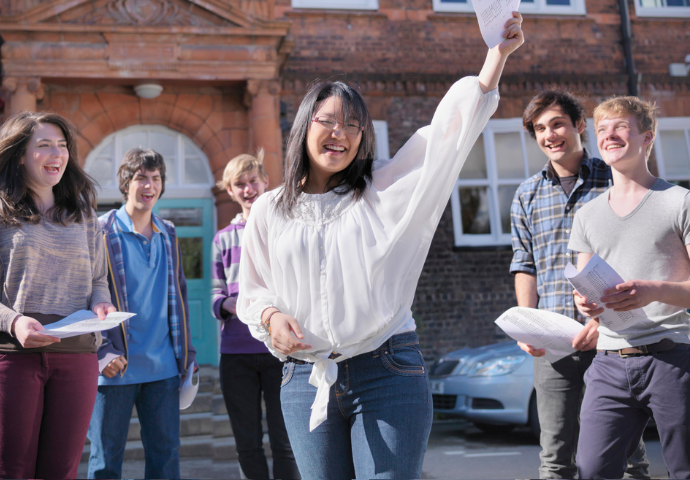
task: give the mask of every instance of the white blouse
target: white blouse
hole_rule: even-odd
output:
[[[415,291],[433,236],[467,155],[497,107],[499,96],[497,89],[483,95],[477,77],[466,77],[455,83],[439,104],[430,125],[417,131],[392,159],[374,162],[372,181],[359,201],[353,201],[351,195],[339,196],[332,192],[314,195],[302,194],[290,219],[275,207],[278,189],[265,194],[254,204],[244,233],[241,257],[237,313],[256,339],[263,341],[274,355],[282,360],[286,357],[274,350],[269,336],[261,325],[261,313],[271,306],[297,319],[304,334],[303,342],[313,346],[312,350],[291,353],[294,358],[315,362],[309,382],[318,388],[310,420],[311,431],[325,420],[330,388],[337,379],[337,362],[376,349],[393,335],[416,329],[411,310]],[[335,360],[327,358],[333,351],[341,355]]]

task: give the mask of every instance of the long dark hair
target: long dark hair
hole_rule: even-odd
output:
[[[69,156],[65,171],[58,184],[53,187],[55,199],[54,205],[47,213],[47,217],[54,222],[67,225],[73,222],[80,222],[92,216],[96,202],[95,181],[84,172],[77,162],[77,147],[75,130],[69,121],[57,114],[46,112],[22,112],[12,115],[0,128],[0,222],[5,225],[19,226],[21,220],[35,224],[40,222],[41,214],[37,206],[35,193],[31,191],[25,167],[21,163],[32,135],[40,124],[52,124],[60,128],[65,138]]]
[[[334,174],[328,183],[336,183],[331,190],[340,195],[352,193],[355,199],[360,198],[372,176],[372,167],[375,151],[375,133],[369,112],[361,95],[352,87],[340,81],[323,81],[313,85],[303,99],[296,115],[289,137],[285,158],[285,175],[284,188],[277,200],[278,205],[289,217],[298,198],[309,179],[310,171],[307,149],[307,135],[315,112],[323,101],[335,96],[341,100],[343,120],[345,123],[356,120],[364,127],[360,144],[356,155],[352,162],[343,170]]]

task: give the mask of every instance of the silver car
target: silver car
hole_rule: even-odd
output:
[[[435,412],[467,419],[483,430],[489,432],[502,432],[511,430],[517,426],[527,426],[538,438],[540,430],[536,404],[536,396],[533,385],[533,358],[520,349],[514,341],[510,341],[476,348],[464,348],[445,355],[433,365],[430,371],[430,381]]]

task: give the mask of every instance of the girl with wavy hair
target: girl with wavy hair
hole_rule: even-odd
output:
[[[102,319],[116,308],[111,305],[107,282],[103,238],[94,212],[95,198],[94,183],[77,163],[76,133],[68,121],[57,114],[24,112],[10,117],[0,129],[0,301],[0,478],[75,478],[97,392],[98,365],[95,351],[100,343],[100,334],[87,334],[61,340],[43,333],[44,327],[82,309],[91,309]]]

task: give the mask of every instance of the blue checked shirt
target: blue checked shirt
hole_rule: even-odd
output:
[[[577,180],[569,198],[565,193],[549,162],[541,172],[526,180],[518,187],[511,206],[511,225],[512,245],[514,254],[510,267],[511,273],[523,272],[537,276],[538,308],[568,316],[582,322],[584,318],[577,311],[573,301],[572,287],[564,276],[564,268],[570,260],[576,266],[576,254],[567,248],[575,214],[580,207],[607,190],[612,183],[611,170],[602,160],[590,157],[586,149]]]

